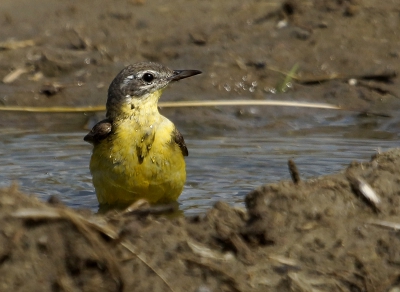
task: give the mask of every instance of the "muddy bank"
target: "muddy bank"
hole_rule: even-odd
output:
[[[400,149],[373,156],[372,161],[354,162],[340,173],[299,182],[285,181],[259,187],[245,197],[246,209],[235,209],[223,202],[218,203],[204,215],[186,218],[181,217],[169,218],[151,215],[147,208],[124,214],[109,213],[105,216],[93,215],[89,211],[68,209],[54,198],[48,203],[39,202],[35,197],[24,195],[14,188],[3,189],[0,194],[0,218],[2,229],[0,236],[0,291],[233,291],[397,291],[400,287],[399,281],[400,243],[397,230],[400,222],[399,200]],[[370,186],[379,197],[380,202],[372,203],[361,195],[363,181]]]
[[[165,92],[164,100],[239,99],[282,99],[327,102],[353,110],[318,120],[329,128],[333,122],[365,110],[391,117],[384,129],[398,137],[398,115],[400,88],[398,73],[400,50],[398,31],[400,19],[397,1],[328,1],[204,1],[200,0],[110,1],[87,0],[83,2],[50,0],[2,0],[0,19],[0,104],[6,106],[84,106],[105,104],[107,87],[115,75],[127,64],[144,60],[161,62],[175,69],[198,69],[204,72],[199,78],[182,82]],[[261,187],[246,196],[246,210],[235,209],[222,202],[201,216],[189,218],[152,215],[148,209],[122,215],[96,216],[87,211],[66,209],[55,200],[46,204],[13,188],[1,190],[0,198],[0,291],[9,291],[349,291],[399,291],[400,268],[398,227],[384,227],[399,222],[399,178],[400,150],[378,155],[370,162],[355,162],[342,173],[295,183],[287,181]],[[280,109],[237,107],[192,110],[168,109],[167,115],[181,128],[182,124],[199,132],[222,127],[246,131],[261,127],[265,130],[280,131],[294,118],[310,115],[308,111],[292,110],[289,118],[269,126],[267,120],[281,115]],[[79,118],[69,115],[0,113],[0,126],[4,128],[51,129],[82,129],[91,117],[82,114]],[[378,119],[361,116],[354,121],[356,134],[365,131],[370,135],[383,126]],[[368,183],[380,198],[381,203],[372,203],[360,195],[364,184],[360,178]],[[286,79],[292,69],[296,75]]]
[[[4,105],[59,106],[105,105],[107,87],[115,75],[127,64],[144,60],[157,61],[176,69],[199,69],[205,73],[198,78],[183,82],[167,91],[163,99],[168,100],[235,99],[282,99],[327,102],[357,111],[368,111],[389,114],[399,106],[398,99],[400,95],[398,71],[400,44],[397,31],[400,24],[398,1],[318,1],[221,1],[215,2],[174,0],[170,1],[136,1],[100,2],[93,0],[83,2],[44,0],[34,1],[24,0],[18,1],[2,0],[0,44],[0,103]],[[170,116],[182,116],[186,123],[196,122],[199,117],[211,116],[201,123],[224,123],[227,118],[236,119],[229,109],[186,111],[173,112]],[[265,118],[262,110],[247,111],[247,106],[234,111],[245,112],[254,118],[250,126],[257,126],[257,117]],[[20,122],[12,116],[0,119],[1,124]],[[295,75],[287,79],[289,72]],[[277,90],[285,93],[276,95]]]

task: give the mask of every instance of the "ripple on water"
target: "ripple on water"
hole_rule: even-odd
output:
[[[338,138],[337,134],[308,134],[303,136],[281,135],[270,132],[250,132],[245,136],[235,137],[233,132],[224,136],[192,136],[186,133],[185,138],[191,155],[187,158],[187,182],[179,201],[181,209],[187,214],[198,214],[208,210],[217,200],[224,200],[233,205],[242,206],[244,197],[248,192],[262,184],[290,178],[287,168],[287,159],[294,159],[303,178],[307,178],[336,172],[354,159],[368,159],[379,147],[383,150],[396,147],[399,142],[391,140]],[[0,142],[1,163],[0,168],[0,187],[7,187],[15,180],[24,192],[36,194],[45,201],[50,195],[58,195],[68,206],[89,208],[97,212],[97,201],[91,181],[91,177],[88,167],[92,147],[81,139],[86,133],[80,131],[67,133],[4,133]]]

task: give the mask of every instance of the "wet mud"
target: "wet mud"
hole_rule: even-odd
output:
[[[340,1],[333,0],[317,1],[220,1],[216,2],[175,0],[171,1],[87,1],[83,3],[72,1],[39,0],[35,2],[4,0],[2,4],[0,43],[0,75],[3,81],[0,85],[0,103],[7,106],[93,106],[105,104],[108,84],[125,65],[144,60],[160,62],[174,69],[201,69],[204,74],[174,86],[167,91],[162,100],[243,99],[265,99],[296,100],[330,103],[352,111],[390,116],[397,107],[400,95],[398,71],[400,59],[399,22],[397,1],[356,0]],[[216,124],[224,124],[233,117],[230,108],[208,109],[172,110],[169,116],[177,118],[177,122],[212,127]],[[234,123],[239,127],[258,126],[256,117],[263,117],[263,110],[248,111],[248,107],[239,107],[233,112],[253,117],[251,126],[237,118]],[[12,116],[0,119],[2,125],[16,123],[27,124]],[[51,116],[46,116],[44,123],[52,121]]]
[[[353,162],[340,173],[308,180],[285,181],[262,186],[248,194],[245,199],[246,209],[233,208],[223,202],[219,202],[205,214],[193,217],[159,215],[154,207],[142,206],[125,213],[110,212],[105,215],[95,215],[88,211],[69,209],[54,197],[47,203],[39,202],[35,197],[22,194],[14,187],[0,191],[0,220],[2,228],[0,235],[0,291],[234,291],[397,291],[400,287],[399,229],[400,149],[374,155],[371,161]]]
[[[340,173],[303,181],[294,164],[289,163],[293,180],[261,186],[245,196],[246,209],[236,209],[221,201],[203,215],[187,218],[172,214],[162,215],[151,207],[141,207],[130,212],[96,215],[86,210],[71,210],[56,199],[44,203],[11,187],[0,191],[0,291],[332,291],[400,291],[400,215],[400,150],[375,155],[370,161],[352,163]],[[340,106],[352,115],[396,117],[399,104],[400,88],[398,73],[400,61],[400,11],[397,1],[356,0],[274,1],[228,1],[142,0],[106,1],[2,0],[0,18],[0,105],[5,106],[104,106],[110,81],[127,64],[144,60],[157,61],[175,69],[200,69],[204,74],[173,87],[165,93],[165,100],[232,99],[274,99],[325,102]],[[168,109],[168,115],[178,124],[194,125],[200,131],[220,126],[251,129],[263,125],[260,121],[266,114],[265,110],[237,107],[192,110]],[[70,114],[17,114],[1,111],[0,127],[51,128],[55,120],[63,120],[63,125],[83,128],[101,116],[89,114],[71,118]],[[390,130],[398,128],[398,121],[388,122]]]

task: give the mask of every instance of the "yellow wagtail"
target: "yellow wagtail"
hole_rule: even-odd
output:
[[[189,155],[184,139],[173,123],[159,113],[157,103],[168,83],[202,73],[197,70],[172,70],[162,65],[151,62],[142,62],[126,67],[116,76],[109,87],[106,108],[106,119],[97,123],[89,133],[83,139],[94,145],[90,166],[93,182],[100,205],[128,204],[142,197],[152,203],[175,201],[181,193],[186,179],[186,173],[184,156]]]

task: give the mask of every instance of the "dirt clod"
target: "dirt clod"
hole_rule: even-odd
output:
[[[205,214],[189,218],[165,215],[165,211],[174,212],[174,206],[137,208],[125,213],[94,214],[86,210],[71,210],[53,198],[47,204],[19,192],[15,186],[0,191],[0,291],[343,291],[400,291],[400,149],[385,153],[377,153],[370,161],[353,163],[340,173],[299,182],[285,181],[259,187],[245,197],[246,210],[238,210],[221,201]],[[132,0],[126,1],[82,1],[71,4],[52,0],[29,1],[2,0],[0,47],[1,103],[6,106],[58,106],[104,105],[109,83],[125,65],[144,60],[161,62],[174,69],[198,69],[204,72],[195,82],[188,81],[170,89],[169,94],[176,99],[268,99],[290,74],[291,92],[278,96],[295,100],[330,103],[354,112],[356,122],[372,117],[373,123],[380,123],[379,118],[398,117],[400,91],[398,65],[400,51],[398,1],[356,0],[223,1],[181,0],[159,1]],[[265,109],[254,111],[240,109],[235,121],[225,107],[216,113],[211,110],[185,111],[176,109],[174,123],[213,128],[221,127],[244,131],[265,127]],[[0,114],[0,127],[32,125],[32,116]],[[366,184],[380,201],[372,204],[363,194]],[[52,124],[53,115],[37,115],[38,125]],[[393,120],[389,126],[397,140],[398,120]],[[83,118],[76,122],[83,126]]]
[[[399,205],[400,185],[400,149],[376,155],[368,162],[354,162],[342,173],[304,181],[296,185],[291,182],[282,182],[263,186],[246,195],[246,211],[233,208],[223,202],[219,202],[203,216],[169,219],[146,214],[111,213],[107,215],[95,215],[88,212],[76,212],[61,205],[56,199],[46,204],[21,193],[14,186],[0,191],[0,291],[27,291],[34,287],[41,287],[41,291],[65,290],[72,291],[296,291],[394,291],[398,286],[400,241],[396,230],[400,229]],[[352,178],[362,178],[380,197],[380,213],[375,212],[361,197],[354,194],[354,185],[348,180],[350,172]]]

